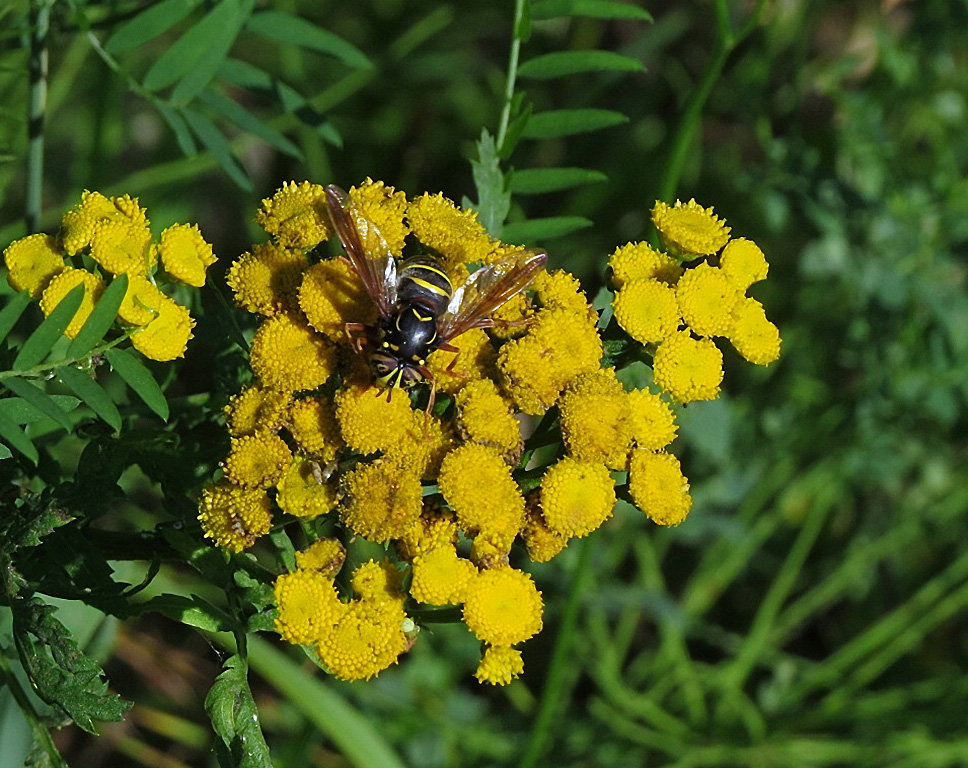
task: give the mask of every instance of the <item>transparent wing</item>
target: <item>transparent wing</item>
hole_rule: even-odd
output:
[[[444,342],[473,328],[486,328],[493,326],[492,313],[518,293],[528,287],[547,262],[547,254],[542,251],[524,251],[475,271],[453,295],[447,309],[438,322],[438,336]]]
[[[346,252],[347,257],[354,270],[359,276],[369,296],[382,316],[391,315],[396,301],[396,264],[387,244],[377,227],[360,213],[345,191],[334,185],[326,186],[326,202],[329,215]]]

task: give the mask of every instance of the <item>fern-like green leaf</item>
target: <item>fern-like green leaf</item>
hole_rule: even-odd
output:
[[[514,222],[505,225],[502,238],[509,242],[536,242],[564,236],[576,231],[592,226],[592,222],[587,218],[578,216],[555,216],[557,217],[538,218],[520,222]]]
[[[219,164],[231,179],[240,187],[246,191],[253,191],[252,183],[232,152],[230,144],[211,120],[194,109],[186,108],[181,112],[189,126],[204,146],[212,153]]]
[[[506,190],[504,176],[501,170],[494,137],[485,129],[477,143],[478,159],[472,161],[472,173],[478,196],[477,208],[481,223],[490,235],[496,238],[501,236],[503,224],[510,209],[510,193]]]
[[[43,413],[21,397],[0,398],[0,414],[8,418],[18,425],[24,425],[36,422],[46,418]],[[51,395],[50,397],[60,409],[66,412],[70,412],[78,406],[80,401],[75,397],[67,395]]]
[[[61,408],[59,404],[41,389],[31,382],[18,377],[11,377],[3,380],[3,384],[12,392],[45,416],[51,419],[61,426],[69,433],[73,427],[68,413]]]
[[[56,370],[57,377],[69,388],[104,421],[117,431],[121,429],[121,417],[116,406],[107,393],[97,382],[86,373],[71,366],[65,366]]]
[[[59,340],[80,306],[85,290],[84,285],[78,285],[69,292],[25,341],[13,363],[13,370],[22,371],[37,365],[49,353],[55,342]]]
[[[106,351],[105,356],[112,368],[145,403],[153,411],[166,421],[170,412],[163,392],[149,371],[137,358],[126,351],[115,347]]]
[[[28,294],[18,292],[8,298],[6,304],[0,312],[0,343],[4,340],[21,316],[31,300]]]
[[[538,56],[523,63],[518,70],[519,77],[536,79],[550,79],[573,74],[604,71],[639,72],[645,71],[644,65],[637,59],[614,52],[601,50],[572,51],[554,52]]]
[[[138,14],[118,27],[105,44],[105,50],[115,56],[134,50],[165,32],[186,17],[200,4],[201,0],[162,0]]]
[[[39,460],[39,456],[35,447],[23,430],[4,414],[0,412],[0,438],[10,446],[28,458],[36,465]]]
[[[629,118],[623,114],[612,110],[586,108],[581,109],[570,109],[550,110],[532,115],[523,130],[523,137],[533,139],[542,139],[555,138],[595,131],[628,122]]]
[[[361,69],[373,68],[372,62],[357,48],[345,40],[305,19],[278,11],[267,10],[255,14],[248,20],[247,29],[264,37],[278,41],[288,45],[295,45],[335,57],[351,67]]]
[[[226,660],[223,671],[216,680],[206,696],[205,707],[216,733],[221,739],[231,765],[240,768],[273,768],[268,748],[261,730],[258,713],[247,679],[247,665],[239,655],[233,655]]]
[[[615,19],[631,19],[651,22],[653,18],[649,12],[635,4],[613,0],[538,0],[531,5],[531,15],[534,20],[544,20],[567,16],[574,17],[583,17],[614,20]]]
[[[595,170],[573,167],[562,167],[560,168],[543,168],[519,170],[514,171],[510,179],[510,189],[512,193],[525,194],[538,194],[552,192],[607,180],[607,176],[603,173]]]
[[[302,154],[299,148],[290,140],[236,102],[220,93],[209,90],[200,95],[200,101],[211,109],[237,125],[241,129],[259,138],[280,151],[297,159],[302,159]]]
[[[160,101],[156,101],[155,106],[173,131],[179,148],[186,157],[192,157],[196,155],[198,150],[196,142],[179,110],[175,109]]]
[[[105,290],[80,330],[68,347],[66,354],[68,358],[77,359],[90,352],[104,337],[113,324],[122,301],[127,290],[128,277],[125,273],[114,278]]]

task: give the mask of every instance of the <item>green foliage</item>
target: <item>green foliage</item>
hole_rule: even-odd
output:
[[[242,657],[234,655],[226,660],[223,671],[213,684],[205,699],[205,708],[215,732],[222,742],[217,752],[220,765],[226,767],[253,768],[268,767],[272,765],[268,749],[259,724],[259,714],[248,685],[246,663]]]

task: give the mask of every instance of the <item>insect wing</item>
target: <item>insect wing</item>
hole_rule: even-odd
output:
[[[359,276],[369,296],[382,316],[391,315],[396,301],[396,268],[395,261],[384,238],[375,225],[362,216],[343,189],[331,184],[326,189],[326,202],[329,215],[354,270]]]
[[[454,293],[446,311],[438,323],[438,335],[443,342],[474,328],[485,328],[494,325],[490,315],[521,291],[528,287],[547,262],[547,253],[540,251],[527,251],[501,260],[476,271]]]

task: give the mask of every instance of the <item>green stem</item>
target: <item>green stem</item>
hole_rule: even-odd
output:
[[[87,362],[92,358],[116,346],[129,338],[129,334],[125,334],[117,338],[96,346],[84,354],[73,358],[67,358],[56,361],[47,361],[28,369],[0,371],[0,380],[13,377],[28,378],[34,378],[45,377],[57,369],[70,365],[74,365]]]
[[[51,0],[35,0],[31,3],[30,16],[29,91],[28,112],[28,144],[26,164],[25,225],[28,234],[38,231],[42,202],[44,154],[44,128],[47,99],[48,49],[47,45],[50,22]]]
[[[539,762],[552,736],[552,724],[560,712],[560,708],[565,698],[566,679],[571,666],[569,656],[576,625],[579,607],[590,567],[592,548],[587,537],[578,542],[578,557],[572,576],[572,583],[567,597],[540,701],[539,708],[519,768],[534,768]]]
[[[508,69],[504,92],[504,101],[496,138],[496,145],[500,151],[506,136],[510,120],[522,39],[521,29],[524,18],[524,11],[527,0],[515,0],[515,4],[513,28],[513,38],[509,56]]]

